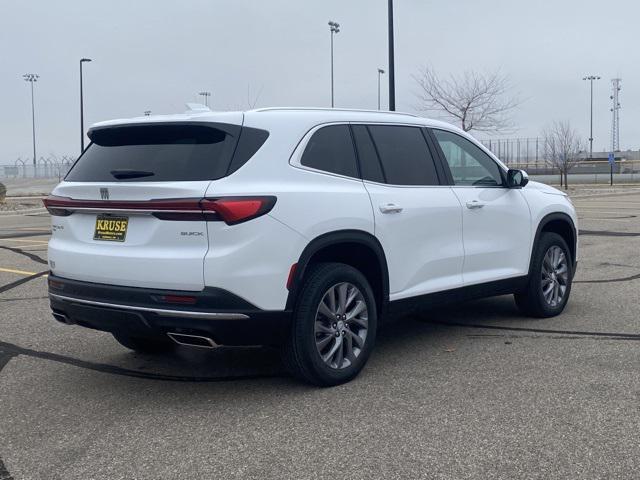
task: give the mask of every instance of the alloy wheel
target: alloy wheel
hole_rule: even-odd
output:
[[[342,369],[351,366],[363,350],[368,330],[368,309],[362,292],[354,284],[343,282],[332,286],[325,293],[320,302],[316,313],[314,330],[316,347],[319,354],[325,364],[334,369]]]
[[[565,296],[567,290],[569,279],[569,267],[567,257],[562,249],[558,246],[554,245],[548,249],[543,259],[541,277],[542,293],[547,304],[552,307],[556,307],[561,304]]]

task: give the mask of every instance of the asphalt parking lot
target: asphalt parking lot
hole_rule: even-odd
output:
[[[333,478],[365,479],[378,478],[639,478],[640,465],[640,191],[575,198],[581,221],[579,268],[568,307],[562,316],[541,321],[519,317],[511,297],[497,297],[401,319],[383,330],[369,364],[355,381],[335,388],[319,389],[299,384],[284,373],[276,351],[265,348],[220,348],[209,352],[184,348],[165,358],[128,352],[107,334],[58,324],[50,316],[46,290],[46,247],[50,221],[46,214],[0,217],[0,480],[14,479]]]

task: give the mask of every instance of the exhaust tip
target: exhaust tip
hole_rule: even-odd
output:
[[[73,323],[65,314],[56,312],[52,312],[52,314],[55,320],[61,323],[68,325],[72,325]]]
[[[187,346],[205,348],[214,348],[218,346],[212,339],[208,337],[195,335],[186,334],[180,333],[170,332],[166,334],[175,342],[180,345]]]

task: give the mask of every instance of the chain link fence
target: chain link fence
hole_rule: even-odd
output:
[[[34,166],[32,158],[18,158],[10,163],[0,162],[0,183],[5,186],[8,197],[39,195],[46,195],[65,177],[68,171],[75,161],[78,156],[67,155],[59,156],[52,154],[46,157],[40,157]]]
[[[531,138],[497,139],[482,140],[481,142],[499,158],[506,164],[525,164],[535,168],[541,168],[545,166],[543,155],[543,142],[541,137],[532,137]]]
[[[583,159],[574,166],[569,173],[569,183],[584,184],[610,184],[612,172],[614,183],[633,183],[640,182],[640,150],[629,150],[615,152],[615,161],[612,167],[607,160],[608,152],[593,152],[593,159],[589,159],[588,151],[583,153]],[[531,137],[529,138],[497,139],[482,140],[481,142],[508,166],[512,168],[525,170],[532,177],[545,183],[560,183],[560,170],[546,162],[543,155],[543,139],[539,137]]]
[[[56,179],[59,181],[64,177],[77,158],[76,156],[65,155],[60,157],[52,154],[47,157],[40,157],[34,166],[33,159],[24,159],[19,157],[13,162],[9,164],[0,164],[0,180],[33,179],[39,178],[42,179]]]

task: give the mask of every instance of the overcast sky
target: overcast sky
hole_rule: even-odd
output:
[[[31,157],[31,118],[29,85],[21,78],[24,73],[40,74],[36,88],[36,125],[38,154],[76,155],[79,150],[79,126],[78,59],[86,56],[94,60],[85,66],[85,126],[101,120],[142,115],[147,108],[155,113],[182,112],[185,102],[195,102],[198,91],[211,90],[213,109],[247,109],[247,90],[252,103],[260,92],[257,106],[329,106],[330,96],[328,19],[339,22],[342,30],[335,38],[335,91],[337,107],[377,108],[377,67],[387,69],[386,0],[28,0],[0,0],[0,164],[12,164],[17,156]],[[524,102],[516,112],[517,131],[509,137],[535,136],[552,120],[569,119],[586,140],[589,126],[589,89],[584,74],[598,74],[603,78],[594,85],[594,150],[609,149],[611,77],[622,77],[621,147],[640,149],[640,91],[639,84],[640,2],[636,0],[395,0],[397,110],[415,112],[415,83],[411,77],[422,65],[430,65],[441,75],[471,70],[490,71],[498,69],[509,76]],[[383,79],[383,107],[387,104],[386,75]]]

